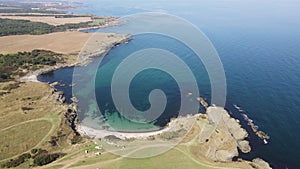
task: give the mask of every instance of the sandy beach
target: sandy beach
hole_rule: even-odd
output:
[[[92,137],[99,138],[103,138],[106,136],[113,135],[118,137],[122,139],[131,138],[144,139],[150,136],[157,135],[167,131],[169,131],[172,129],[169,127],[165,127],[164,129],[156,131],[149,132],[133,133],[119,132],[115,131],[101,130],[94,129],[90,127],[83,125],[78,125],[77,131],[78,130],[82,135],[86,135]]]

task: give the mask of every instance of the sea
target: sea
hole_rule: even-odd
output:
[[[264,1],[252,0],[216,0],[212,1],[196,0],[181,1],[177,0],[170,0],[160,1],[156,0],[146,1],[130,0],[126,1],[108,0],[87,0],[82,3],[87,7],[68,11],[72,13],[83,13],[123,17],[124,16],[144,12],[161,12],[181,17],[199,28],[209,39],[217,50],[225,71],[227,86],[227,92],[225,109],[229,111],[232,117],[239,119],[242,125],[249,133],[248,139],[252,147],[251,153],[246,154],[240,153],[240,157],[251,160],[255,157],[259,157],[269,162],[274,169],[296,169],[300,168],[300,57],[300,1],[294,0],[268,0]],[[130,121],[120,115],[113,102],[110,87],[113,74],[118,65],[131,53],[146,48],[162,48],[170,51],[179,56],[191,69],[197,81],[201,97],[206,98],[210,104],[211,85],[208,74],[203,64],[189,48],[175,39],[161,35],[147,33],[149,34],[134,35],[129,43],[114,47],[103,59],[99,67],[99,58],[95,58],[93,62],[86,66],[75,68],[87,74],[97,70],[95,79],[94,90],[91,91],[90,76],[83,77],[82,81],[87,82],[83,89],[72,93],[73,77],[74,68],[64,68],[39,76],[38,79],[45,82],[51,82],[58,81],[67,85],[56,86],[59,90],[63,90],[68,102],[74,94],[79,100],[80,118],[83,124],[99,124],[103,122],[107,122],[119,131],[133,132],[158,130],[166,125],[171,118],[177,118],[180,105],[180,91],[173,77],[162,71],[155,69],[144,70],[133,79],[129,91],[132,105],[142,112],[150,108],[148,96],[153,89],[161,89],[167,97],[167,106],[163,113],[157,120],[142,124]],[[270,138],[267,145],[254,134],[248,124],[252,121],[261,130],[268,134]],[[104,30],[90,30],[90,32],[97,31],[111,31],[109,28]],[[204,108],[200,107],[198,112],[204,112]]]

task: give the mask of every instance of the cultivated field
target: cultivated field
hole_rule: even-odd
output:
[[[0,37],[0,53],[5,54],[14,53],[22,51],[31,51],[35,49],[39,49],[48,50],[58,53],[67,54],[78,54],[84,46],[87,41],[92,37],[94,37],[89,41],[89,45],[93,44],[94,47],[88,49],[95,50],[101,48],[106,47],[110,44],[119,40],[120,39],[124,38],[124,35],[119,35],[111,33],[86,33],[74,31],[69,32],[60,32],[41,35],[24,35],[8,36]]]
[[[52,16],[16,16],[10,16],[0,15],[0,18],[5,19],[25,20],[29,20],[33,22],[38,22],[47,23],[47,24],[56,26],[61,25],[73,23],[74,24],[79,23],[92,21],[92,19],[90,16],[78,17],[67,17],[63,18]]]

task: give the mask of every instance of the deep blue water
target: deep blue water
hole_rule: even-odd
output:
[[[271,136],[268,145],[263,145],[261,140],[250,132],[250,139],[253,150],[249,155],[243,155],[244,158],[260,157],[268,161],[275,168],[300,168],[300,138],[299,134],[300,128],[300,70],[300,12],[300,2],[295,0],[259,1],[239,1],[235,0],[225,1],[218,0],[214,1],[193,0],[185,1],[158,1],[142,2],[134,0],[124,2],[116,1],[85,1],[89,8],[77,10],[75,12],[122,16],[138,12],[153,11],[163,11],[183,17],[200,28],[210,39],[218,51],[226,73],[228,93],[226,107],[234,117],[242,119],[241,114],[232,105],[238,104],[245,112],[260,128]],[[125,53],[143,46],[148,46],[144,42],[157,39],[152,36],[135,37],[130,43],[113,49],[106,58],[112,62],[117,62]],[[209,99],[210,90],[206,78],[206,73],[199,62],[186,58],[193,70],[197,69],[204,74],[196,74],[200,88],[200,94]],[[55,71],[46,81],[56,81],[61,78],[66,79],[72,68]],[[147,101],[142,93],[138,98],[145,98],[133,104],[142,109],[147,109]],[[172,84],[172,80],[160,72],[158,76],[153,76],[153,78],[163,77],[176,91],[176,86]],[[184,51],[180,54],[183,58],[187,56],[183,49],[171,46],[171,51]],[[93,103],[82,105],[82,109],[86,109]],[[166,48],[170,47],[162,42],[160,47]],[[244,120],[243,125],[249,130]],[[109,100],[109,96],[101,99]],[[162,87],[158,82],[156,87]],[[138,78],[135,85],[139,85]],[[158,39],[164,41],[163,37]],[[96,66],[91,63],[91,67]],[[175,106],[172,110],[177,110]],[[109,77],[109,73],[105,76]]]

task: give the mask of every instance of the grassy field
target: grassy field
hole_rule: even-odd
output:
[[[18,88],[8,90],[7,87],[8,83],[0,83],[0,89],[2,92],[6,90],[6,94],[1,94],[0,99],[0,162],[3,162],[11,158],[14,158],[23,153],[29,151],[33,148],[50,147],[49,141],[52,135],[56,135],[57,130],[61,128],[62,114],[65,110],[65,108],[58,105],[51,97],[51,90],[47,84],[31,82],[33,83],[21,83]]]
[[[51,129],[52,125],[50,121],[44,120],[39,120],[35,121],[32,121],[27,123],[23,123],[19,125],[14,126],[5,130],[1,130],[0,135],[1,148],[0,153],[0,159],[4,159],[20,154],[21,152],[25,152],[34,147],[40,142]],[[31,134],[27,134],[29,130]]]

